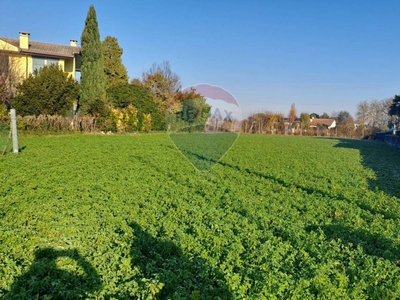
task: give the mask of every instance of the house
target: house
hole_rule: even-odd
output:
[[[289,118],[286,117],[284,118],[283,119],[285,127],[285,131],[289,133],[296,133],[300,128],[301,130],[301,123],[300,118],[296,118],[292,123],[289,122]]]
[[[328,129],[335,128],[336,126],[336,120],[334,119],[322,119],[312,118],[309,125],[311,128],[315,128],[318,127],[319,124],[327,126]]]
[[[77,40],[70,40],[70,45],[61,45],[42,42],[30,41],[30,33],[24,32],[19,32],[19,39],[3,37],[0,37],[0,57],[1,61],[0,65],[4,69],[12,65],[17,73],[19,80],[25,79],[35,70],[51,64],[58,64],[64,72],[68,73],[76,80],[76,72],[80,70],[81,61],[80,52],[81,48],[77,47]],[[0,74],[6,72],[0,68]]]

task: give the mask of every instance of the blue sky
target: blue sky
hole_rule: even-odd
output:
[[[127,67],[130,78],[138,77],[155,62],[169,61],[173,71],[179,75],[184,87],[205,83],[222,87],[232,93],[241,105],[245,114],[269,110],[287,114],[293,102],[299,112],[319,113],[346,110],[354,115],[359,101],[390,98],[400,93],[400,24],[398,17],[400,10],[400,1],[316,0],[287,0],[207,1],[176,0],[166,1],[139,0],[131,1],[50,1],[0,0],[0,36],[17,38],[19,30],[30,32],[32,40],[69,45],[69,39],[80,39],[89,5],[93,4],[96,10],[102,40],[108,35],[115,36],[124,50],[123,63]]]

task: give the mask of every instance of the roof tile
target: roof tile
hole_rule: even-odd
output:
[[[21,52],[26,53],[40,55],[46,55],[60,57],[74,57],[74,54],[80,52],[81,48],[79,47],[70,46],[55,44],[41,42],[29,41],[29,49],[23,49],[19,48],[19,39],[9,38],[0,37],[0,39],[16,47],[18,47]]]

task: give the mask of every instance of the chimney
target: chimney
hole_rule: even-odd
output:
[[[19,47],[22,49],[29,49],[29,41],[30,33],[26,32],[19,32],[20,40]]]
[[[71,39],[70,42],[70,46],[75,47],[77,47],[77,40]]]

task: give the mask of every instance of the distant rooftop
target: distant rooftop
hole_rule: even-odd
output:
[[[70,46],[55,44],[41,42],[37,42],[29,40],[29,49],[20,49],[20,39],[0,37],[0,39],[18,48],[21,53],[25,53],[34,55],[45,56],[50,56],[68,58],[73,58],[75,54],[80,53],[80,47]]]
[[[336,127],[332,125],[334,125],[335,119],[323,119],[313,118],[310,122],[310,127],[316,127],[318,123],[319,124],[324,124],[328,126],[329,127]]]

